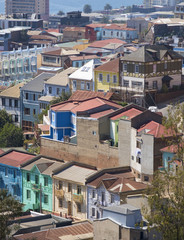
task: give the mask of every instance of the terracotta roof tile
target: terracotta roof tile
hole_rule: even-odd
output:
[[[161,124],[158,123],[154,121],[150,121],[150,122],[144,125],[138,129],[138,132],[142,132],[143,131],[148,134],[153,135],[157,138],[168,137],[173,135],[172,133],[167,131],[165,127]]]
[[[131,109],[130,109],[126,111],[115,116],[111,117],[111,120],[116,120],[120,118],[124,118],[123,117],[129,120],[138,115],[143,112],[137,109],[133,108]]]
[[[127,28],[127,25],[125,24],[107,24],[107,25],[103,27],[103,29],[107,29],[118,30],[126,30],[137,31],[135,29],[131,28]]]
[[[113,39],[109,39],[98,41],[93,42],[89,47],[98,48],[102,48],[111,43],[118,43],[123,44],[127,43],[123,41],[115,38]]]
[[[85,27],[65,27],[63,30],[63,32],[68,31],[80,31],[85,32]]]
[[[93,228],[91,223],[87,221],[78,223],[68,226],[51,229],[39,231],[40,232],[36,232],[25,234],[15,236],[15,239],[20,240],[32,239],[47,240],[60,240],[60,237],[70,235],[74,236],[93,232]]]
[[[20,167],[20,165],[29,160],[33,158],[34,157],[35,157],[34,155],[27,153],[19,152],[14,150],[6,153],[1,156],[0,157],[0,163],[11,166],[16,167]]]
[[[108,62],[103,64],[104,65],[101,65],[94,69],[95,71],[99,71],[112,72],[118,73],[119,71],[120,64],[120,60],[121,59],[117,58],[115,59],[114,59]]]
[[[108,92],[106,93],[102,92],[86,91],[78,90],[76,91],[75,91],[69,99],[69,100],[78,101],[84,101],[84,100],[96,97],[104,98],[105,99],[110,100],[111,96],[112,98],[113,93],[112,92]]]
[[[103,27],[107,25],[108,24],[101,24],[97,23],[94,23],[86,25],[86,27],[96,28],[99,27]]]
[[[162,152],[176,153],[178,149],[178,146],[176,145],[170,145],[172,146],[168,146],[161,149],[159,150]]]

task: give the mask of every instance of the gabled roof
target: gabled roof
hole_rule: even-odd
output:
[[[86,27],[95,28],[101,28],[105,26],[106,26],[106,24],[94,23],[86,25]]]
[[[178,146],[176,145],[170,145],[172,146],[168,146],[161,149],[159,150],[162,152],[176,153],[178,149]]]
[[[55,160],[51,158],[42,156],[39,156],[37,157],[31,161],[27,163],[28,164],[22,166],[21,169],[28,171],[30,171],[36,166],[40,172],[41,173],[45,175],[51,176],[54,170],[55,170],[63,165],[64,163],[63,161]]]
[[[117,58],[115,59],[103,64],[104,65],[101,65],[94,69],[94,71],[102,71],[109,72],[118,73],[119,71],[120,64],[120,60],[121,59]]]
[[[25,234],[18,235],[14,236],[15,239],[20,240],[32,239],[47,240],[61,240],[63,236],[64,237],[69,240],[79,239],[84,239],[82,236],[83,234],[91,234],[93,233],[93,228],[92,223],[89,222],[89,221],[85,221],[83,222],[75,223],[69,226],[65,226],[56,228],[51,228],[51,229],[34,232]],[[84,238],[88,240],[89,236],[88,235],[88,238]],[[90,239],[93,237],[90,235]],[[77,236],[76,237],[76,238],[73,237]]]
[[[134,108],[132,108],[124,112],[110,118],[112,120],[116,120],[122,118],[129,120],[138,115],[143,112],[139,110]]]
[[[50,51],[44,52],[41,54],[46,55],[61,56],[66,56],[75,55],[79,55],[79,52],[75,50],[66,50],[63,48],[58,49]]]
[[[79,90],[75,91],[69,99],[69,100],[76,101],[82,101],[96,97],[104,98],[105,99],[110,100],[113,94],[113,92],[102,92],[88,91]]]
[[[100,97],[96,97],[88,100],[84,100],[83,102],[77,102],[69,101],[53,105],[52,107],[51,105],[51,109],[55,111],[71,111],[74,113],[87,111],[93,109],[104,106],[109,106],[109,110],[110,108],[115,109],[119,109],[123,107],[111,101],[99,98]]]
[[[19,99],[20,97],[20,88],[24,86],[25,83],[21,82],[23,83],[20,83],[18,84],[8,88],[0,93],[0,97],[7,97]]]
[[[107,25],[103,27],[103,29],[118,30],[126,30],[137,31],[135,29],[131,28],[127,28],[127,25],[125,24],[107,24]]]
[[[91,81],[93,77],[93,72],[94,60],[92,60],[88,62],[80,68],[78,69],[69,76],[70,79],[75,79],[86,80]]]
[[[172,58],[170,59],[181,59],[182,57],[181,55],[167,47],[163,45],[147,45],[139,48],[138,50],[126,55],[123,58],[122,56],[122,60],[140,62],[148,62],[161,61],[163,57],[167,54]]]
[[[52,77],[47,80],[46,83],[47,84],[49,84],[61,86],[67,86],[69,83],[69,75],[76,71],[78,68],[71,67],[69,68],[68,68],[65,70],[58,73]]]
[[[50,78],[54,76],[54,74],[50,73],[46,73],[44,72],[40,74],[32,80],[26,84],[21,88],[21,90],[30,91],[38,92],[42,92],[42,91],[44,88],[44,81],[49,79]]]
[[[112,43],[112,44],[116,44],[117,43],[122,44],[122,45],[126,43],[126,42],[115,38],[113,39],[109,39],[98,41],[96,41],[90,44],[89,47],[98,48],[105,48],[105,46]]]
[[[0,163],[3,164],[14,167],[20,167],[20,165],[35,157],[35,155],[33,154],[28,153],[15,150],[12,149],[12,150],[6,152],[0,155]]]
[[[143,132],[147,134],[153,135],[156,138],[168,137],[173,135],[171,131],[170,133],[163,125],[158,123],[154,121],[150,121],[149,123],[145,124],[138,129],[139,134],[140,133],[144,133]]]

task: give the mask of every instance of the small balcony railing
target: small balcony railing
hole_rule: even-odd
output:
[[[55,189],[55,196],[59,198],[63,198],[64,197],[64,193],[63,189],[57,190],[59,189]]]
[[[78,203],[82,203],[83,201],[83,195],[81,194],[72,194],[73,201],[77,202]]]
[[[38,184],[32,184],[32,190],[35,191],[40,191],[40,185]]]

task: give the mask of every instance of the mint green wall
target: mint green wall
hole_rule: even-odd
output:
[[[36,166],[34,166],[31,171],[22,170],[23,188],[23,199],[24,209],[25,211],[29,209],[38,210],[39,210],[40,196],[40,190],[36,191],[36,190],[33,189],[33,184],[35,184],[35,175],[38,175],[39,179],[39,184],[34,186],[40,188],[40,183],[42,187],[42,210],[51,211],[52,211],[52,179],[51,177],[46,175],[42,175]],[[48,178],[48,186],[44,186],[44,177]],[[44,203],[44,194],[48,196],[48,204]],[[30,190],[31,194],[30,198],[28,200],[27,195],[27,190]],[[30,181],[27,181],[27,173],[30,173]],[[37,200],[36,198],[37,196]]]

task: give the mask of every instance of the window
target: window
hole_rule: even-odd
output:
[[[56,59],[57,58],[53,57],[44,56],[43,58],[44,62],[55,63],[56,63]]]
[[[135,65],[135,73],[139,73],[139,65]]]
[[[105,36],[105,31],[103,31],[103,35]]]
[[[157,81],[153,81],[153,89],[157,89],[158,85],[157,87]]]
[[[123,64],[123,71],[126,72],[127,72],[127,64]]]
[[[55,120],[55,115],[56,114],[52,113],[52,122],[56,121]]]
[[[5,98],[2,98],[2,106],[5,106]]]
[[[119,36],[119,32],[117,32],[117,38]]]
[[[99,82],[102,82],[103,80],[103,76],[100,72],[99,74]]]
[[[90,90],[90,83],[86,83],[86,90]]]
[[[16,178],[17,176],[17,170],[15,168],[13,171],[13,177]]]
[[[60,88],[57,88],[57,95],[60,95]]]
[[[65,94],[65,89],[63,87],[62,92],[62,94]]]
[[[164,62],[164,68],[166,71],[167,67],[167,62]]]
[[[63,206],[63,202],[62,198],[59,198],[58,201],[58,207],[62,208]]]
[[[111,194],[111,203],[114,203],[114,196],[115,195]]]
[[[44,204],[48,204],[48,195],[44,194]]]
[[[111,36],[113,36],[113,31],[111,31]]]
[[[149,181],[149,177],[148,176],[144,176],[144,181]]]
[[[77,207],[77,212],[81,212],[81,204],[80,203],[76,203]]]
[[[9,99],[9,107],[12,107],[12,99]]]
[[[39,176],[37,175],[35,175],[35,184],[39,184]]]
[[[18,108],[18,100],[14,100],[14,104],[15,108]]]
[[[157,68],[156,64],[153,64],[153,73],[156,73],[156,66]]]
[[[49,94],[52,94],[52,87],[49,87]]]
[[[85,86],[84,82],[81,82],[81,90],[84,90],[84,86]]]
[[[78,185],[77,188],[77,194],[81,194],[81,186]]]
[[[26,92],[25,97],[28,101],[28,93],[27,94]]]
[[[132,88],[141,87],[142,87],[142,82],[132,81]]]
[[[73,81],[73,90],[76,90],[77,86],[76,81]]]
[[[168,157],[168,161],[172,160],[170,159],[172,158]]]
[[[48,178],[46,177],[44,177],[44,186],[48,186]]]
[[[28,173],[26,174],[27,182],[31,181],[30,180],[30,173]]]
[[[29,199],[30,201],[31,197],[31,191],[29,190],[27,190],[27,199]]]
[[[96,193],[95,190],[92,190],[92,198],[95,198],[96,197]]]
[[[132,154],[131,159],[134,160],[134,156]]]
[[[148,89],[149,87],[149,83],[147,82],[145,82],[145,89]]]
[[[103,191],[101,194],[102,206],[104,204],[105,198],[105,193]]]
[[[68,183],[68,192],[72,192],[72,184],[70,183]]]
[[[92,208],[92,216],[95,217],[95,208]]]
[[[13,195],[16,196],[17,194],[17,186],[16,185],[12,186],[13,188]]]
[[[36,115],[36,109],[33,109],[33,115]]]
[[[8,168],[5,168],[5,176],[8,176]]]
[[[30,108],[24,108],[24,114],[26,115],[30,115]]]
[[[93,131],[92,134],[95,135],[96,135],[96,131]]]
[[[63,187],[63,185],[62,181],[59,181],[59,189],[60,191]]]
[[[129,80],[123,80],[123,86],[125,87],[129,87]]]
[[[14,122],[18,122],[18,115],[15,115],[15,119]]]
[[[35,101],[36,97],[34,93],[33,96],[33,101]]]
[[[113,75],[113,82],[114,84],[117,83],[117,76],[115,75]]]
[[[107,77],[107,81],[109,84],[110,80],[110,75],[108,73]]]

